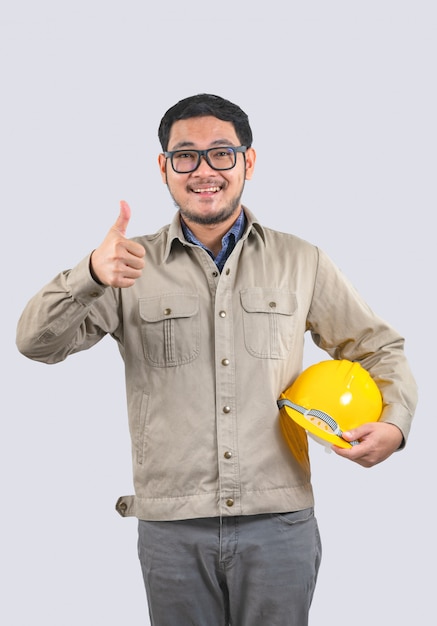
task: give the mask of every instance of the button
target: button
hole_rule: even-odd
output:
[[[95,298],[96,298],[101,294],[98,292],[90,292],[90,297]]]
[[[128,508],[129,506],[129,500],[133,499],[131,498],[133,497],[127,497],[128,502],[126,502],[123,496],[122,496],[118,498],[118,499],[115,506],[116,510],[122,517],[129,516]]]
[[[230,273],[230,271],[229,267],[226,271],[226,275],[229,275]]]
[[[276,306],[276,302],[272,301],[270,302],[269,303],[270,308],[276,308],[277,304]]]
[[[223,358],[221,362],[223,366],[228,366],[230,364],[230,360],[226,358]]]
[[[118,504],[117,508],[119,512],[122,516],[124,516],[127,510],[127,504],[124,502],[120,502],[122,503]]]
[[[213,277],[217,277],[218,275],[218,271],[213,271],[212,273]]]
[[[224,456],[226,459],[230,459],[232,457],[232,453],[230,451],[226,451],[224,454]]]
[[[234,500],[232,498],[228,498],[226,501],[226,505],[229,507],[232,507],[234,504]]]
[[[171,314],[171,308],[167,308],[165,309],[164,310],[164,315],[168,316],[169,315]]]
[[[219,316],[222,318],[226,317],[226,312],[222,310],[222,311],[219,312]]]
[[[224,406],[223,409],[223,413],[227,414],[231,412],[231,408],[228,406]]]

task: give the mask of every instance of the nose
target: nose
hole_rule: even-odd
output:
[[[208,163],[206,157],[206,155],[200,155],[200,159],[199,164],[195,171],[196,174],[200,174],[201,175],[205,173],[211,174],[210,173],[215,171]]]

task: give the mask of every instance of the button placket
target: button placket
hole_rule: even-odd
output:
[[[239,510],[239,496],[240,486],[238,482],[239,471],[238,466],[238,452],[235,447],[236,439],[235,389],[236,385],[235,380],[233,330],[232,290],[229,283],[230,269],[226,268],[219,281],[216,296],[215,348],[218,356],[216,364],[217,414],[217,433],[220,482],[220,498],[223,514],[230,507],[234,507],[236,515]]]

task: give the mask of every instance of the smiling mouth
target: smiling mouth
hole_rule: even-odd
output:
[[[216,193],[220,191],[221,191],[222,187],[220,186],[210,186],[212,187],[198,188],[193,188],[192,191],[193,192],[198,194],[203,193]]]

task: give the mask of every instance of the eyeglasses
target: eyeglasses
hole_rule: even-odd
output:
[[[201,157],[204,156],[208,164],[212,169],[221,171],[232,169],[236,164],[237,152],[245,153],[247,149],[246,145],[236,147],[216,147],[204,150],[180,150],[164,152],[164,156],[170,159],[173,170],[177,173],[189,173],[195,171],[199,166]]]

